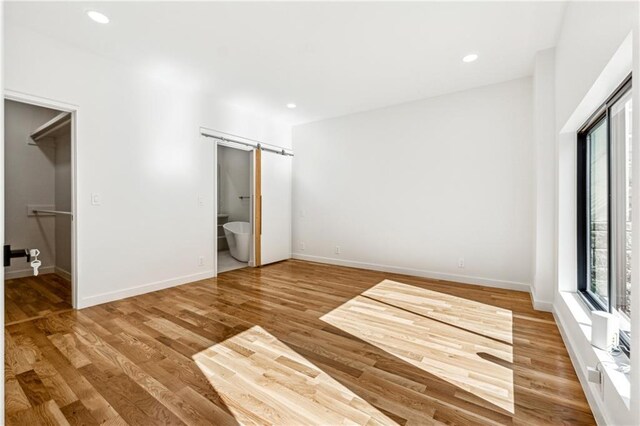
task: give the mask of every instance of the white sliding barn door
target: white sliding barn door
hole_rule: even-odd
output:
[[[261,218],[260,255],[260,266],[290,258],[291,254],[291,189],[292,157],[266,151],[262,151],[259,158],[261,163],[259,167],[261,175],[260,189],[262,197],[261,202]]]

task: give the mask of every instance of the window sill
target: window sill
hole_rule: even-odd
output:
[[[588,360],[595,359],[600,370],[603,371],[603,381],[609,381],[628,409],[630,406],[630,372],[625,373],[619,370],[626,365],[630,365],[630,359],[623,353],[614,357],[607,351],[591,346],[591,312],[580,295],[575,292],[560,292],[561,299],[564,301],[573,318],[578,324],[585,338],[589,344],[592,354],[580,354],[583,359]],[[590,365],[590,367],[596,367],[596,365]]]

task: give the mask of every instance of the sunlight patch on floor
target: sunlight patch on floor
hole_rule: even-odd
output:
[[[343,424],[347,418],[349,424],[397,424],[350,390],[321,370],[261,327],[256,325],[245,331],[194,355],[194,360],[239,423],[246,424],[266,423],[287,425],[310,424]]]
[[[509,367],[492,361],[491,356],[505,363],[513,363],[512,313],[508,310],[474,301],[388,280],[385,280],[321,317],[323,321],[355,336],[420,369],[438,377],[510,413],[514,413],[514,395],[513,372]]]

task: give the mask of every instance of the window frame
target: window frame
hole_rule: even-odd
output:
[[[615,200],[613,194],[616,189],[612,184],[615,180],[613,175],[614,171],[612,152],[610,112],[613,105],[630,91],[632,87],[632,76],[630,73],[607,99],[589,118],[577,132],[577,191],[576,195],[577,207],[577,290],[589,309],[610,312],[614,312],[616,302],[614,284],[614,278],[618,272],[614,257],[617,249],[614,233],[620,232],[614,224],[617,219],[613,217]],[[607,147],[607,243],[608,250],[607,257],[607,305],[592,295],[589,289],[590,283],[590,259],[589,254],[590,232],[588,228],[590,219],[589,186],[590,177],[588,134],[604,121],[606,125]],[[630,352],[630,334],[620,329],[620,347],[628,356]]]

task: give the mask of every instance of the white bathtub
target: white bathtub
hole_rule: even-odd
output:
[[[246,222],[229,222],[223,225],[225,236],[229,246],[230,254],[237,260],[243,262],[248,262],[250,255],[250,240],[251,234],[250,223]]]

